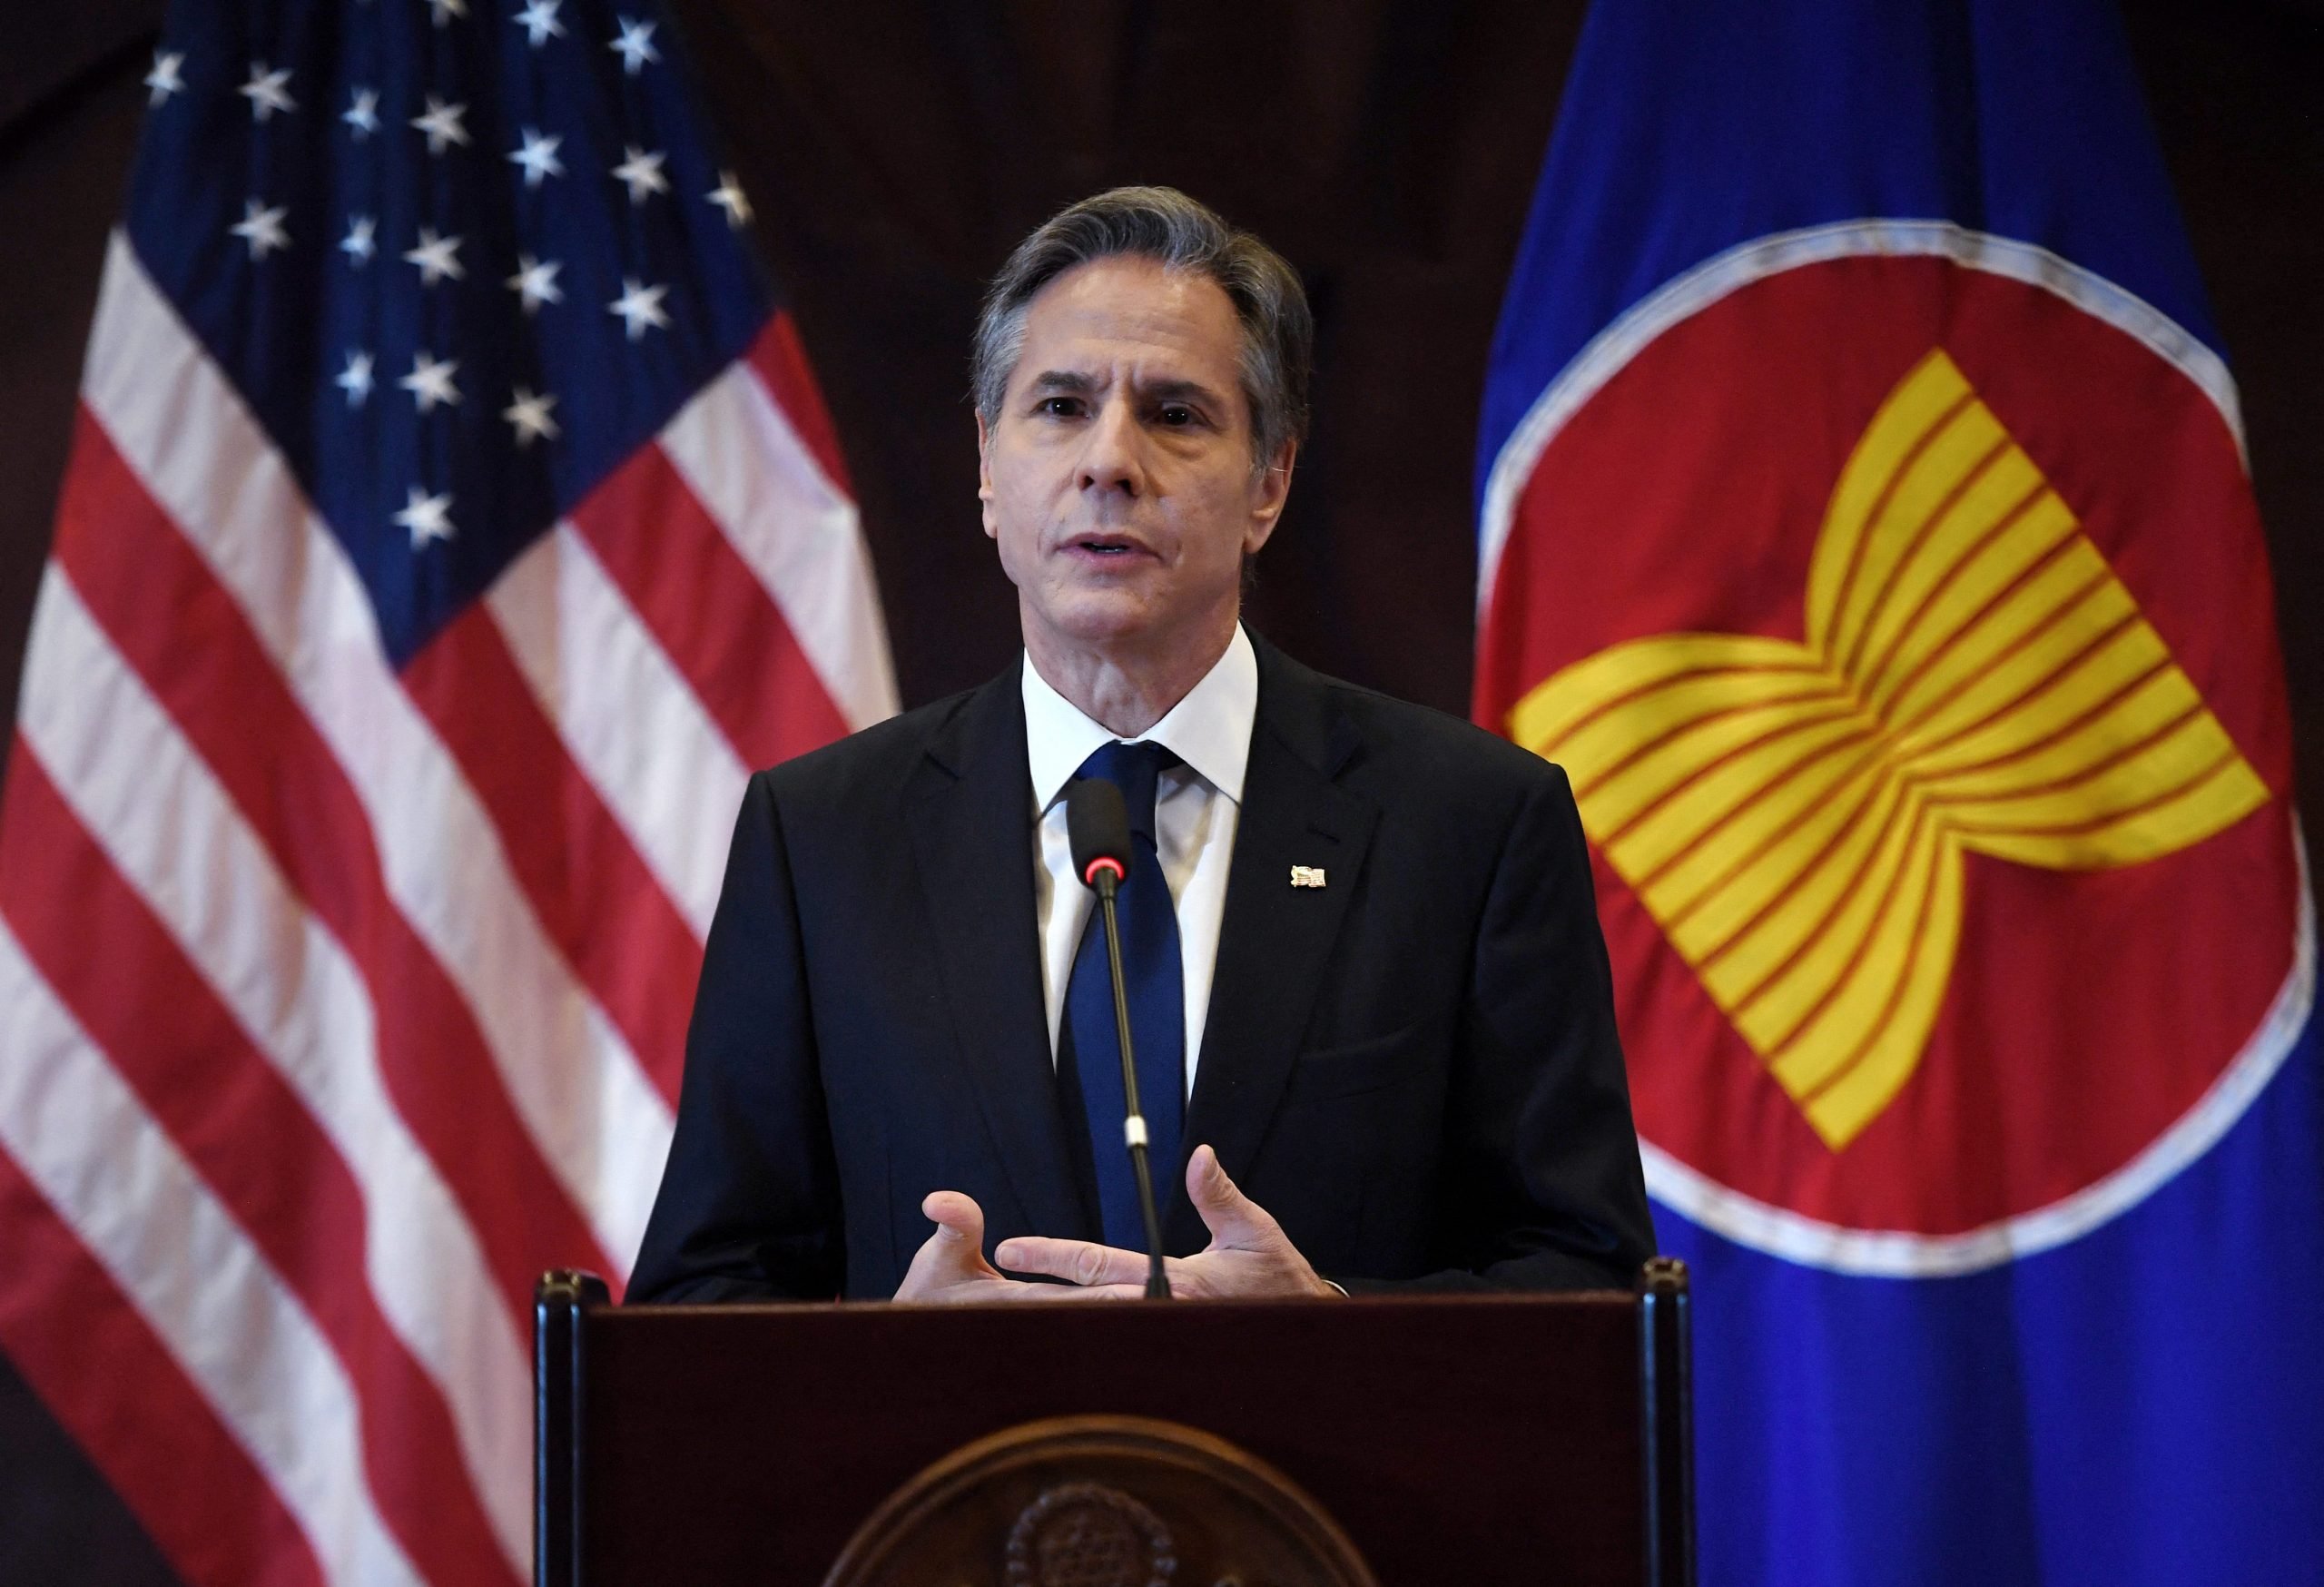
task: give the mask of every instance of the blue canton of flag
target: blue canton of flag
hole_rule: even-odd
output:
[[[765,282],[737,231],[743,198],[699,133],[664,25],[644,9],[559,0],[470,17],[462,0],[176,9],[161,46],[172,88],[154,90],[156,127],[139,155],[125,227],[141,260],[278,444],[369,589],[389,656],[400,664],[752,341],[770,308]]]

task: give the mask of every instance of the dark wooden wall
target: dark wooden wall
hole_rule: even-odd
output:
[[[864,511],[907,705],[971,685],[1002,665],[1016,646],[1013,605],[977,526],[964,360],[980,282],[1029,226],[1071,198],[1123,181],[1183,185],[1283,248],[1312,281],[1320,330],[1315,435],[1254,600],[1256,622],[1295,653],[1330,672],[1458,711],[1465,707],[1473,564],[1470,486],[1473,424],[1487,339],[1583,8],[1581,0],[1183,0],[1178,4],[963,0],[834,6],[812,0],[675,0],[694,60],[832,403]],[[2244,398],[2254,478],[2271,540],[2303,784],[2324,782],[2324,0],[2128,0],[2132,34],[2155,118]],[[104,235],[117,212],[161,8],[158,0],[74,0],[19,10],[0,56],[0,704],[11,704],[67,438]],[[0,1582],[166,1580],[137,1533],[0,1362]]]

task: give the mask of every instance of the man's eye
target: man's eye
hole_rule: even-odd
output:
[[[1080,405],[1078,399],[1067,397],[1052,397],[1042,399],[1036,410],[1047,417],[1068,418],[1076,416],[1079,410]]]
[[[1158,414],[1159,421],[1167,427],[1178,428],[1189,427],[1196,422],[1196,417],[1192,409],[1183,405],[1170,404],[1160,408]]]

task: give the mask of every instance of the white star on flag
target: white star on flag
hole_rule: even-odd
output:
[[[519,271],[504,283],[518,292],[524,312],[530,316],[542,302],[561,303],[563,295],[554,278],[562,268],[560,261],[537,261],[530,254],[519,253]]]
[[[516,443],[521,448],[527,447],[535,437],[550,440],[556,439],[561,430],[548,411],[557,400],[553,394],[534,395],[527,387],[518,386],[514,389],[512,404],[502,411],[501,417],[514,428]]]
[[[380,123],[377,113],[379,95],[377,90],[359,87],[351,90],[351,106],[339,118],[351,129],[357,141],[365,141],[369,134],[379,130]]]
[[[458,367],[458,360],[438,361],[424,350],[416,352],[412,372],[398,380],[399,387],[412,393],[418,413],[426,414],[439,403],[457,406],[461,398],[452,380]]]
[[[345,368],[332,383],[345,392],[350,408],[361,408],[373,388],[373,360],[370,354],[356,350],[347,351]]]
[[[411,120],[410,126],[427,134],[429,154],[440,155],[448,143],[469,144],[470,139],[460,121],[466,111],[465,104],[446,104],[435,94],[427,94],[427,113]]]
[[[465,271],[457,259],[457,251],[463,240],[460,236],[439,237],[432,228],[421,227],[419,231],[419,243],[401,257],[420,269],[423,287],[432,287],[447,277],[456,281],[464,279]]]
[[[640,203],[650,192],[668,192],[668,182],[660,169],[667,155],[660,150],[649,153],[634,146],[625,144],[625,163],[613,168],[612,174],[627,186],[630,202]]]
[[[286,90],[291,73],[288,68],[270,70],[265,61],[251,62],[250,78],[237,92],[251,101],[253,122],[263,123],[278,111],[286,113],[297,108]]]
[[[647,326],[667,329],[669,321],[660,301],[668,290],[666,285],[642,286],[635,278],[625,276],[623,280],[624,291],[622,296],[608,305],[608,312],[624,319],[627,338],[634,341],[640,339]]]
[[[173,94],[184,91],[186,86],[180,74],[183,60],[183,53],[165,53],[156,49],[152,69],[142,81],[150,90],[149,106],[159,106]]]
[[[566,31],[556,18],[562,0],[528,0],[528,5],[513,18],[517,25],[527,28],[529,45],[537,49],[543,45],[549,36],[565,36]]]
[[[523,146],[507,156],[508,161],[522,167],[525,172],[525,184],[528,189],[535,188],[547,176],[564,174],[564,168],[556,155],[562,140],[561,135],[544,135],[530,126],[522,129]]]
[[[449,493],[429,496],[420,486],[408,487],[407,508],[393,516],[392,522],[409,530],[412,549],[417,552],[431,540],[448,540],[455,535],[455,527],[448,517],[453,498]]]
[[[659,54],[650,41],[655,27],[655,22],[635,20],[625,16],[617,16],[620,35],[609,44],[609,50],[623,55],[625,74],[635,76],[648,62],[659,63]]]
[[[739,228],[751,218],[752,211],[744,193],[732,172],[722,169],[720,175],[720,185],[705,195],[708,200],[726,212],[730,226]]]
[[[350,218],[348,233],[337,245],[339,251],[347,255],[354,267],[359,269],[369,262],[376,251],[374,220],[369,216],[357,215]]]
[[[434,25],[439,28],[446,26],[450,17],[457,16],[466,17],[468,14],[465,0],[428,0],[433,17]]]
[[[251,261],[261,261],[269,251],[288,248],[290,240],[282,223],[288,206],[263,208],[257,198],[246,199],[243,221],[229,229],[231,234],[247,242]]]

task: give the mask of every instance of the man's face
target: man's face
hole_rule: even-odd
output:
[[[981,520],[1019,593],[1027,644],[1102,653],[1146,653],[1225,644],[1238,607],[1242,561],[1269,537],[1287,493],[1293,448],[1286,443],[1267,470],[1254,470],[1249,412],[1239,383],[1240,328],[1230,299],[1210,278],[1118,256],[1081,265],[1052,281],[1029,303],[1021,352],[991,428],[980,419]]]

